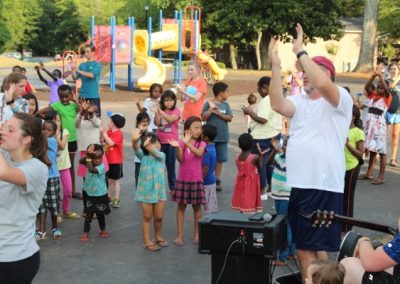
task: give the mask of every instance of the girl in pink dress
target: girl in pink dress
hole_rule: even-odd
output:
[[[260,180],[258,170],[259,163],[265,153],[260,153],[260,157],[251,153],[253,142],[253,137],[249,134],[245,133],[240,135],[238,139],[239,147],[241,148],[242,152],[237,156],[236,163],[238,169],[238,173],[235,179],[234,188],[232,198],[232,208],[243,213],[248,213],[248,214],[262,211],[262,207],[260,189]]]
[[[178,177],[172,195],[172,200],[178,204],[177,213],[177,236],[174,242],[177,246],[183,246],[183,229],[184,213],[187,205],[192,204],[194,215],[194,233],[193,244],[197,244],[199,240],[198,223],[202,215],[201,210],[201,205],[206,203],[203,184],[202,165],[202,156],[205,150],[206,145],[205,141],[201,141],[202,123],[200,118],[192,116],[185,121],[184,128],[184,137],[181,141],[169,140],[170,145],[171,145],[177,149],[177,159],[180,163]]]

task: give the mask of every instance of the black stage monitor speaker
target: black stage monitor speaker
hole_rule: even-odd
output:
[[[267,213],[260,213],[252,215],[233,212],[220,212],[207,215],[199,221],[199,253],[210,253],[212,257],[212,283],[216,283],[219,278],[218,284],[243,284],[247,283],[258,284],[267,284],[271,283],[271,269],[270,262],[276,255],[279,250],[287,245],[287,222],[285,216],[281,215],[276,215],[272,216]]]

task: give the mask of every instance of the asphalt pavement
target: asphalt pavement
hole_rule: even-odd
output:
[[[211,282],[211,256],[197,253],[197,245],[192,245],[193,231],[193,212],[189,206],[186,211],[184,227],[184,246],[178,247],[173,244],[176,232],[176,204],[170,200],[166,202],[163,226],[163,235],[170,245],[158,252],[150,252],[142,247],[141,220],[140,204],[134,201],[134,169],[133,152],[130,146],[130,137],[134,127],[137,110],[133,102],[103,102],[102,107],[104,113],[110,110],[122,113],[126,116],[127,122],[124,129],[125,143],[124,176],[121,180],[121,207],[113,210],[106,218],[107,229],[110,234],[109,239],[100,239],[97,234],[98,230],[97,220],[93,221],[89,242],[81,243],[79,239],[83,229],[83,219],[72,220],[66,219],[60,226],[64,236],[61,240],[46,239],[40,243],[42,260],[40,270],[33,283],[121,283],[178,284],[182,283],[202,284]],[[395,226],[400,210],[398,205],[399,193],[400,169],[387,166],[384,185],[375,186],[364,180],[358,182],[355,200],[355,216],[370,221]],[[231,211],[230,204],[234,179],[237,172],[234,159],[238,152],[237,137],[246,131],[246,124],[240,109],[240,103],[246,103],[246,96],[232,96],[228,100],[233,110],[234,118],[230,125],[231,140],[229,145],[230,157],[229,162],[224,165],[222,177],[223,183],[223,191],[218,193],[218,202],[221,211]],[[349,86],[354,92],[362,90],[365,79],[339,78],[337,83]],[[273,278],[290,272],[290,269],[296,269],[292,260],[289,267],[277,268]],[[273,200],[263,201],[265,211],[274,213]],[[82,212],[82,201],[72,200],[73,211]],[[381,235],[375,232],[355,228],[360,232],[378,239]],[[254,81],[255,87],[258,77],[249,76],[242,79]],[[77,188],[81,188],[82,182],[78,177]],[[124,80],[122,70],[118,80]],[[48,220],[48,232],[50,232],[50,220]],[[31,81],[36,85],[32,75]],[[47,102],[41,102],[42,107]],[[106,124],[107,118],[103,115]]]

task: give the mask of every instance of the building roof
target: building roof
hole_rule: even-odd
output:
[[[363,18],[361,17],[345,17],[340,20],[343,25],[345,25],[344,31],[347,32],[362,32],[363,30]]]

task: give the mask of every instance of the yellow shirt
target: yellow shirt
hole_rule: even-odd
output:
[[[254,111],[258,116],[267,120],[267,123],[263,124],[258,123],[252,119],[251,120],[249,126],[252,135],[254,139],[266,139],[274,137],[280,133],[282,129],[282,119],[281,115],[274,111],[272,109],[269,95],[260,100],[258,104],[255,106]]]
[[[365,136],[363,131],[357,127],[356,127],[349,129],[348,134],[349,144],[355,148],[357,142],[365,140]],[[352,154],[349,149],[345,146],[345,153],[346,167],[346,171],[350,170],[354,168],[358,165],[359,162],[357,157]]]

